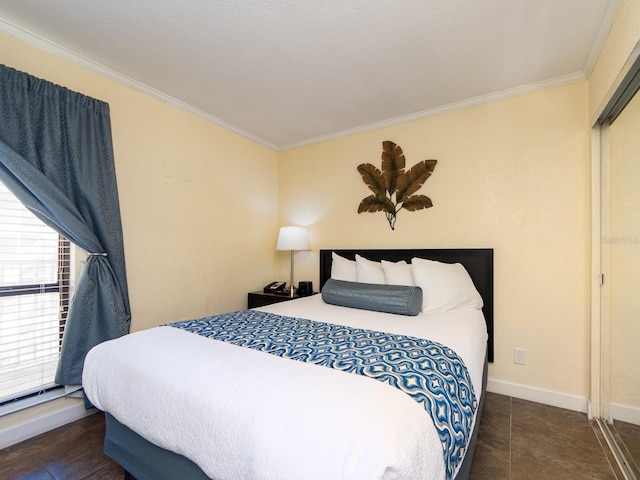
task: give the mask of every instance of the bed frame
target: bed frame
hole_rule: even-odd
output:
[[[171,480],[179,478],[187,478],[191,480],[210,480],[195,463],[183,456],[154,445],[121,423],[108,413],[105,413],[106,428],[104,452],[125,469],[125,479],[148,480]],[[330,278],[331,266],[331,252],[335,252],[345,258],[354,259],[356,253],[370,260],[409,261],[415,257],[450,263],[461,263],[469,273],[484,302],[483,310],[489,336],[487,354],[488,361],[493,361],[493,249],[407,249],[403,250],[320,250],[320,288]],[[487,378],[487,362],[485,362],[481,399],[475,425],[465,458],[455,480],[467,480],[469,476],[484,402]]]

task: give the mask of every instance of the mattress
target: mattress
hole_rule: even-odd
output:
[[[480,393],[488,337],[485,320],[481,310],[473,308],[460,308],[412,316],[396,315],[379,312],[342,307],[325,303],[320,294],[308,297],[258,308],[258,310],[296,317],[385,332],[429,339],[447,346],[454,350],[463,360],[470,374],[476,391]]]
[[[211,478],[240,479],[265,478],[341,478],[345,479],[446,478],[441,444],[432,421],[417,402],[401,391],[377,381],[324,367],[297,362],[165,326],[135,333],[100,345],[90,352],[85,363],[84,388],[91,402],[152,443],[191,459]],[[325,304],[319,295],[264,307],[259,310],[295,317],[434,340],[455,350],[467,367],[476,392],[480,395],[487,335],[481,311],[467,308],[409,317],[346,308]]]

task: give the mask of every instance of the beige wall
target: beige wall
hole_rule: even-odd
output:
[[[495,320],[496,360],[490,368],[490,378],[584,397],[588,396],[589,368],[589,223],[590,180],[587,82],[581,82],[416,121],[282,153],[280,164],[280,223],[309,224],[313,252],[297,256],[297,277],[317,280],[317,249],[324,248],[355,247],[491,247],[495,249]],[[369,193],[355,167],[369,161],[380,168],[381,141],[393,140],[403,148],[409,166],[429,157],[439,160],[433,175],[419,192],[430,196],[435,207],[417,212],[399,212],[395,232],[390,229],[382,213],[357,213],[358,202]],[[526,349],[526,366],[513,364],[513,347]]]
[[[278,259],[273,248],[277,234],[277,153],[206,121],[81,67],[39,50],[9,36],[0,35],[0,62],[12,67],[110,103],[116,169],[122,216],[133,331],[175,320],[246,307],[246,292],[258,289],[272,277]]]

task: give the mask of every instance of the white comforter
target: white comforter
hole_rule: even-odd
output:
[[[207,338],[171,327],[159,327],[129,335],[97,346],[88,353],[82,382],[89,398],[95,406],[107,412],[152,443],[190,458],[209,476],[216,479],[323,479],[445,479],[442,448],[435,428],[424,408],[403,392],[379,381],[315,365],[294,361]],[[467,309],[408,317],[345,308],[325,304],[317,294],[311,297],[261,308],[266,311],[316,320],[427,338],[443,343],[456,351],[468,367],[477,396],[480,392],[487,335],[481,311]]]

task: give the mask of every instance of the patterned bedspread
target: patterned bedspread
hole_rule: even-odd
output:
[[[206,318],[172,323],[170,326],[211,338],[286,358],[328,367],[372,378],[400,389],[422,405],[432,418],[442,444],[447,478],[452,478],[464,456],[471,432],[476,405],[476,399],[468,372],[462,361],[455,352],[443,345],[424,339],[283,316],[254,310],[245,310]]]

